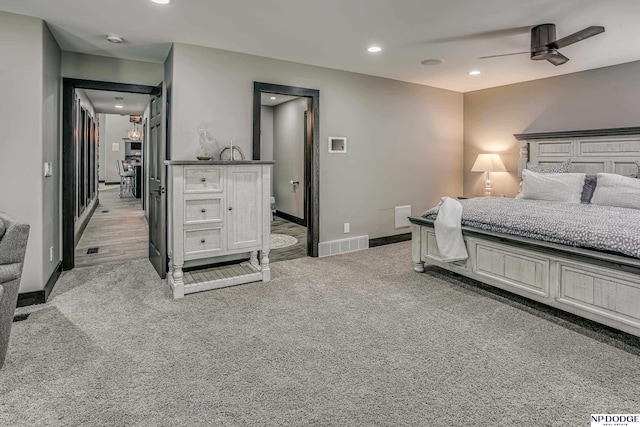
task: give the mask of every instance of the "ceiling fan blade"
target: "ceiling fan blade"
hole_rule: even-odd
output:
[[[551,63],[556,66],[561,65],[569,61],[569,60],[570,59],[558,52],[554,53],[556,54],[551,54],[545,57],[544,59],[545,59]]]
[[[525,52],[510,53],[504,54],[495,55],[485,56],[480,57],[477,59],[483,59],[499,57],[515,55],[524,54],[528,54],[531,52],[527,51]]]
[[[557,40],[546,45],[549,49],[559,49],[566,46],[570,45],[585,39],[596,35],[601,33],[605,31],[605,28],[602,26],[591,26],[589,27],[570,35]]]

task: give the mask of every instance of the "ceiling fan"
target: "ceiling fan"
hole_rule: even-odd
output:
[[[606,29],[602,26],[591,26],[575,33],[560,39],[556,40],[556,33],[555,24],[548,23],[535,26],[531,28],[531,47],[530,51],[487,56],[481,57],[477,59],[482,59],[513,55],[529,53],[532,60],[546,60],[557,66],[566,63],[569,59],[556,50],[604,32]]]

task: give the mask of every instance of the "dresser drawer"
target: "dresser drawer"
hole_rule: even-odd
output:
[[[211,168],[185,167],[184,172],[184,189],[185,193],[202,192],[210,191],[215,192],[223,192],[223,170],[221,167]]]
[[[199,228],[200,229],[185,230],[184,235],[184,249],[185,259],[189,258],[189,255],[209,255],[224,251],[223,228],[221,227]]]
[[[185,200],[184,217],[184,224],[190,224],[204,222],[222,222],[223,216],[223,198],[208,198],[206,199],[201,199]]]

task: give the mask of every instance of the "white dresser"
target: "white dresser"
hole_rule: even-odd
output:
[[[170,259],[168,281],[173,291],[174,298],[181,298],[185,294],[256,281],[268,282],[270,278],[269,258],[270,212],[270,171],[273,161],[165,161],[169,168],[168,205],[168,253]],[[194,271],[184,272],[183,267],[207,266],[215,263],[219,266],[198,269]],[[258,261],[258,251],[262,253]]]

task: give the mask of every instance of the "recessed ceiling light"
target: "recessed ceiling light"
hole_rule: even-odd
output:
[[[274,96],[271,96],[270,98],[271,100],[275,100],[278,99]]]
[[[153,2],[159,4],[168,4],[172,1],[170,0],[150,0]]]
[[[471,72],[470,70],[468,74],[472,76],[480,75],[481,73],[481,71],[477,70],[472,70]]]
[[[106,36],[106,37],[109,42],[117,44],[123,43],[124,39],[120,36],[115,34],[110,34]]]
[[[435,58],[433,59],[426,59],[420,62],[421,64],[426,66],[439,65],[445,62],[444,61],[443,59],[439,59]]]
[[[123,109],[124,108],[123,105],[115,105],[115,108],[119,109]]]
[[[367,51],[371,53],[377,53],[381,51],[382,49],[381,47],[377,46],[369,46],[371,47],[367,48]]]

